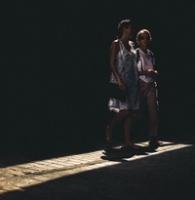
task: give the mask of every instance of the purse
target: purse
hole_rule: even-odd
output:
[[[119,89],[121,88],[117,85],[119,84],[113,83],[110,82],[108,85],[109,96],[110,98],[114,98],[119,100],[121,101],[125,101],[127,96],[127,95],[126,91]]]

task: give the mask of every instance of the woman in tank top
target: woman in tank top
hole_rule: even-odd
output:
[[[125,91],[126,97],[124,101],[122,101],[116,98],[110,98],[108,104],[109,110],[115,113],[107,126],[106,131],[106,139],[109,145],[112,140],[112,133],[113,129],[118,122],[123,122],[124,134],[124,144],[123,149],[127,150],[131,149],[135,147],[130,136],[133,114],[135,110],[136,112],[139,108],[138,80],[138,76],[136,64],[136,55],[131,42],[129,41],[131,37],[132,32],[131,21],[128,19],[121,21],[118,26],[118,32],[119,36],[118,39],[113,41],[111,46],[110,57],[111,75],[110,82],[118,85],[121,90]]]

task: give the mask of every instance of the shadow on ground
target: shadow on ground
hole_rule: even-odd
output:
[[[42,143],[42,147],[38,141],[38,143],[34,142],[34,147],[32,148],[19,148],[17,149],[10,146],[0,151],[0,167],[5,167],[14,165],[19,164],[35,161],[47,159],[58,157],[71,155],[89,152],[99,150],[101,150],[105,148],[105,144],[103,141],[99,141],[95,143],[87,143],[82,145],[80,144],[74,144],[64,145],[63,146],[62,141],[56,142],[52,146],[52,141],[48,144],[50,145]],[[195,144],[195,138],[193,137],[187,137],[189,138],[181,137],[175,137],[171,136],[167,137],[168,136],[161,138],[165,141],[167,141],[172,142],[169,144],[165,144],[166,146],[168,145],[172,145],[171,143],[191,143]],[[136,154],[139,155],[143,154],[147,154],[147,150],[146,152],[144,148],[136,152],[125,154],[124,156],[119,153],[118,155],[116,152],[116,158],[111,155],[104,155],[103,159],[112,160],[119,160],[123,158],[121,157],[131,157]],[[140,137],[134,142],[141,142],[146,141],[146,137]],[[115,145],[121,145],[121,143],[117,142],[116,141]],[[22,143],[18,145],[24,145]]]
[[[141,200],[146,199],[195,199],[194,189],[195,179],[195,174],[194,170],[195,166],[195,146],[191,146],[165,153],[147,157],[137,160],[129,161],[106,167],[61,178],[38,185],[31,187],[25,188],[21,191],[7,193],[0,196],[0,199],[5,200],[36,200],[40,199],[49,200],[65,200],[63,199],[73,200],[88,199],[93,200],[108,199],[112,200],[131,199]]]

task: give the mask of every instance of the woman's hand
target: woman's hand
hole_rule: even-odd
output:
[[[151,77],[156,77],[158,75],[158,71],[157,70],[149,69],[145,71],[144,70],[144,75]]]

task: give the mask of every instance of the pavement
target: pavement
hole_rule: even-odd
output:
[[[0,200],[60,200],[74,200],[79,199],[102,200],[131,199],[135,200],[148,199],[195,199],[195,151],[194,144],[189,142],[161,141],[162,144],[156,152],[146,152],[124,155],[125,156],[105,155],[104,150],[102,149],[95,151],[85,153],[61,156],[52,158],[31,161],[23,163],[6,165],[6,159],[0,161]],[[138,143],[143,148],[146,144],[146,142]]]

